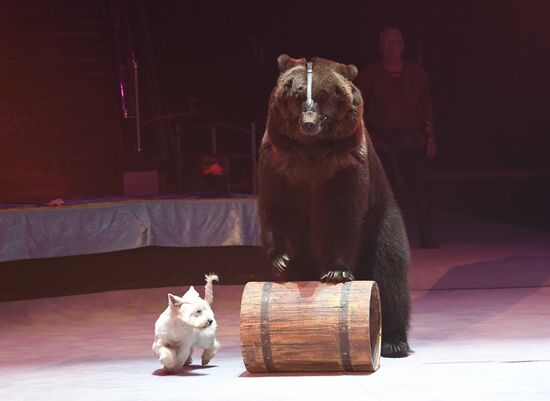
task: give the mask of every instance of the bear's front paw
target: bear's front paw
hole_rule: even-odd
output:
[[[394,343],[392,342],[383,342],[382,346],[381,355],[385,357],[394,358],[399,358],[406,357],[413,352],[406,341],[399,341]]]
[[[279,275],[285,271],[287,267],[290,260],[289,256],[285,253],[285,254],[275,258],[272,263],[273,272],[277,275]]]
[[[327,274],[322,275],[320,280],[323,282],[328,283],[340,283],[354,280],[354,276],[353,275],[350,271],[346,270],[335,270],[325,273]]]

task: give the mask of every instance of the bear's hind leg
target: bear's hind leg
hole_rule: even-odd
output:
[[[367,217],[367,224],[371,227],[366,227],[367,239],[366,256],[360,265],[361,269],[357,273],[357,278],[377,281],[380,289],[382,316],[382,355],[386,357],[404,357],[412,352],[408,344],[407,337],[410,318],[410,312],[408,284],[409,246],[401,213],[395,203],[390,201],[387,207],[372,214],[381,213],[378,217],[373,215]]]

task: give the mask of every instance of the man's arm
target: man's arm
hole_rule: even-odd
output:
[[[428,159],[433,159],[437,153],[437,147],[435,137],[433,104],[430,90],[429,79],[426,73],[422,70],[424,77],[423,91],[420,97],[420,109],[423,115],[424,125],[426,137],[426,155]]]

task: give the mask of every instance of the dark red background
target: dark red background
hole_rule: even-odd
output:
[[[145,8],[163,114],[185,110],[190,99],[196,98],[204,113],[189,122],[218,121],[246,124],[255,120],[260,137],[264,123],[269,92],[276,79],[276,57],[283,52],[299,57],[322,56],[361,66],[377,57],[376,43],[379,30],[389,24],[402,28],[407,45],[406,56],[414,59],[420,40],[424,46],[424,66],[431,76],[440,153],[432,168],[434,172],[525,170],[550,168],[550,77],[550,2],[529,0],[399,1],[224,1],[198,2],[129,0],[137,57],[143,63],[146,30],[137,10],[139,5]],[[63,196],[95,196],[121,193],[121,176],[133,147],[131,125],[120,119],[116,62],[113,53],[110,1],[47,1],[5,1],[1,2],[0,77],[0,176],[1,200],[22,201]],[[146,156],[156,161],[165,150],[165,141],[146,138]],[[142,102],[144,118],[156,117],[150,102],[151,91],[144,86]]]

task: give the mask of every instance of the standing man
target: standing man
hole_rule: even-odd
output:
[[[433,110],[426,72],[417,64],[402,59],[404,41],[400,30],[396,28],[386,28],[380,33],[379,42],[380,60],[364,68],[357,77],[356,82],[363,95],[365,103],[365,122],[375,148],[382,162],[396,196],[402,205],[404,200],[412,203],[418,222],[421,248],[431,249],[439,247],[432,234],[431,223],[431,212],[426,177],[427,160],[435,157],[437,150],[433,128]]]

